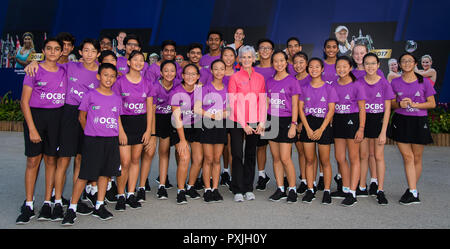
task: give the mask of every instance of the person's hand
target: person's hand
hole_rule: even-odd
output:
[[[28,76],[33,77],[35,76],[37,72],[39,67],[38,65],[39,65],[37,61],[32,61],[31,63],[24,68],[24,71]]]
[[[355,139],[354,137],[355,143],[361,143],[364,137],[364,128],[359,128],[355,135]]]
[[[417,108],[419,104],[418,102],[411,102],[409,106],[412,108]]]
[[[243,129],[246,134],[249,135],[254,134],[252,133],[256,132],[253,128],[248,125],[246,125]]]
[[[190,153],[190,150],[187,140],[181,140],[178,145],[178,146],[177,150],[180,156],[181,157],[182,157],[187,154],[185,153]]]
[[[408,108],[406,107],[411,106],[412,100],[409,98],[405,98],[401,100],[400,103],[400,107],[403,108]]]
[[[292,139],[293,138],[295,137],[296,133],[296,129],[297,129],[295,125],[293,124],[291,124],[291,125],[288,132],[288,138]]]
[[[322,136],[324,130],[321,128],[318,129],[313,132],[313,137],[314,139],[312,140],[320,140],[320,139]]]
[[[120,132],[119,130],[119,144],[123,146],[127,145],[128,143],[127,138],[127,134],[126,136],[125,132]]]
[[[379,145],[384,145],[386,142],[386,135],[383,131],[382,134],[381,132],[377,140]]]
[[[308,138],[312,140],[315,140],[313,136],[314,132],[311,128],[307,128],[306,130]]]
[[[147,145],[150,139],[150,131],[146,131],[143,135],[141,141],[145,147],[146,144]]]
[[[255,131],[255,134],[260,134],[258,135],[264,136],[265,128],[265,124],[263,123],[259,123]]]
[[[35,129],[29,131],[30,141],[33,143],[38,143],[42,142],[42,140],[37,130]]]
[[[145,152],[148,152],[154,149],[156,149],[156,136],[151,136],[147,145],[146,144],[144,148]]]

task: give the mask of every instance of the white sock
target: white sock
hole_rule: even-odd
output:
[[[52,197],[55,196],[55,188],[53,188],[52,193]]]
[[[192,186],[188,184],[186,184],[187,188],[187,190],[191,190],[190,189]]]
[[[296,191],[296,186],[292,187],[288,187],[288,191],[292,190]]]
[[[165,185],[161,184],[160,184],[158,188],[164,187],[165,189]]]
[[[134,192],[128,192],[127,195],[127,199],[132,195],[134,195]]]
[[[125,198],[125,194],[117,194],[116,196],[118,199],[121,195],[122,196]]]
[[[416,189],[412,189],[414,190],[410,190],[410,191],[416,199],[418,197],[418,193]]]
[[[229,169],[228,168],[224,168],[223,171],[224,172],[229,173]]]
[[[337,177],[336,177],[338,180],[342,178],[341,174],[337,174]]]
[[[181,193],[179,192],[181,191],[185,191],[185,189],[177,189],[177,194]]]
[[[44,204],[48,204],[51,205],[51,201],[44,201]]]
[[[378,182],[377,178],[371,178],[371,179],[370,183],[375,182],[378,186]]]
[[[329,192],[330,194],[330,189],[324,189],[325,192]]]
[[[206,193],[208,190],[211,191],[211,188],[205,188],[204,192]]]
[[[321,177],[323,177],[323,173],[322,172],[318,175]]]
[[[141,190],[139,189],[144,189],[145,191],[145,187],[139,187],[136,189]]]
[[[313,184],[315,186],[317,186],[316,181],[314,181]]]
[[[351,190],[349,192],[354,196],[352,197],[356,197],[356,191]]]
[[[301,182],[304,182],[302,183],[307,184],[307,180],[306,179],[302,179]]]
[[[91,194],[94,195],[95,195],[96,192],[97,194],[98,190],[98,186],[92,186],[91,189]]]
[[[26,202],[25,205],[31,208],[32,211],[34,209],[33,205],[33,201],[29,202]]]
[[[350,192],[350,188],[348,187],[343,187],[343,192],[345,193],[349,193]]]
[[[377,194],[380,192],[385,192],[382,190],[377,190]]]
[[[86,193],[90,193],[92,187],[93,186],[89,184],[87,185],[86,185],[85,189]]]
[[[97,201],[96,203],[96,207],[95,207],[97,211],[100,207],[100,206],[104,204],[104,201]]]
[[[278,186],[278,187],[283,193],[285,191],[284,186]]]
[[[69,207],[69,209],[72,209],[75,213],[77,209],[77,204],[70,204]]]
[[[263,171],[258,171],[259,176],[264,177],[262,178],[266,178],[265,170],[261,170]]]
[[[312,193],[314,193],[314,189],[313,188],[308,190],[312,191]]]
[[[360,185],[359,188],[361,191],[365,191],[366,189],[366,187],[362,188]]]
[[[107,191],[109,191],[112,187],[112,181],[109,181],[107,185]]]
[[[56,200],[55,198],[55,205],[58,204],[62,205],[62,199]]]

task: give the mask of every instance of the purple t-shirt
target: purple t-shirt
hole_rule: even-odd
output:
[[[398,102],[405,98],[410,98],[413,102],[422,103],[426,102],[428,97],[433,96],[436,92],[431,83],[429,79],[424,78],[423,83],[419,83],[417,79],[415,82],[409,83],[405,82],[402,77],[398,77],[400,78],[393,79],[391,83],[392,88],[395,94],[397,95],[396,100]],[[427,109],[421,109],[408,107],[406,108],[399,108],[395,110],[396,113],[408,116],[427,116],[428,114]]]
[[[312,79],[310,75],[308,74],[304,79],[300,80],[298,80],[299,82],[300,87],[302,87],[307,84],[309,84]]]
[[[168,114],[172,113],[172,109],[170,103],[170,98],[172,90],[178,85],[174,82],[172,87],[168,90],[165,89],[162,84],[160,80],[156,80],[158,81],[153,82],[153,89],[154,93],[153,104],[157,106],[156,107],[155,113],[158,114]]]
[[[156,64],[158,63],[153,63],[153,64],[149,66],[143,70],[145,72],[145,76],[149,81],[154,82],[161,78],[161,72],[160,65]],[[174,63],[176,64],[176,74],[175,78],[177,81],[181,81],[182,79],[182,73],[183,69],[178,63]]]
[[[117,60],[117,64],[116,66],[118,71],[122,73],[122,75],[124,75],[129,72],[129,68],[127,63],[128,59],[125,57],[118,57]],[[144,66],[141,72],[141,76],[142,74],[143,76],[149,67],[147,61],[146,63],[145,61]]]
[[[370,84],[362,77],[357,80],[363,86],[366,96],[366,101],[365,108],[367,113],[383,113],[385,110],[384,104],[386,100],[391,100],[395,98],[395,95],[393,91],[391,86],[386,79],[381,78],[378,82],[374,84]]]
[[[266,85],[267,83],[267,82],[270,78],[274,77],[274,76],[276,72],[274,68],[272,67],[261,67],[255,66],[254,68],[256,72],[261,73],[259,74],[263,75]]]
[[[184,125],[192,124],[200,120],[200,116],[194,113],[194,105],[196,100],[201,100],[202,96],[201,92],[202,87],[195,84],[194,91],[188,93],[184,88],[182,84],[177,86],[171,91],[170,98],[170,102],[171,106],[175,106],[180,107],[181,113],[181,119]]]
[[[358,81],[344,85],[342,85],[337,82],[333,85],[336,91],[338,98],[338,100],[335,105],[335,113],[340,114],[359,113],[359,108],[358,101],[367,99],[362,84]]]
[[[301,90],[302,93],[299,99],[304,102],[304,111],[306,116],[311,115],[316,117],[323,118],[327,115],[329,109],[328,106],[329,103],[335,103],[338,101],[338,97],[336,91],[333,86],[328,84],[324,83],[324,85],[318,88],[311,87],[311,84],[304,85]]]
[[[288,76],[281,80],[275,80],[273,77],[269,78],[266,84],[267,97],[269,98],[269,105],[268,114],[271,115],[281,117],[292,117],[292,96],[297,95],[301,95],[301,89],[297,79],[289,74]]]
[[[126,76],[126,74],[118,79],[113,86],[112,89],[118,96],[121,96],[123,104],[122,111],[119,115],[139,115],[147,113],[147,98],[152,97],[154,94],[152,90],[153,89],[151,84],[145,77],[141,77],[141,81],[138,83],[131,83]]]
[[[98,88],[99,82],[96,76],[98,71],[91,71],[85,68],[82,63],[76,62],[70,62],[65,64],[66,66],[67,78],[68,86],[67,84],[66,102],[67,104],[79,106],[84,94],[93,89]]]
[[[223,88],[220,90],[216,89],[213,84],[207,84],[201,88],[202,90],[202,109],[213,114],[220,110],[225,112],[227,105],[227,95],[228,89],[227,85],[224,84]]]
[[[203,55],[199,62],[199,65],[203,68],[209,69],[212,62],[216,60],[221,58],[221,57],[220,53],[218,56],[211,56],[208,54],[204,54],[206,55]]]
[[[108,96],[100,93],[95,89],[86,93],[80,103],[79,110],[87,112],[87,116],[86,125],[83,133],[87,136],[111,137],[115,137],[119,135],[119,123],[118,121],[122,106],[122,101],[120,97],[114,93]]]
[[[352,72],[357,79],[358,79],[365,76],[368,73],[364,70],[359,70],[355,68],[355,69],[352,70]],[[377,71],[377,75],[378,75],[384,79],[386,79],[383,73],[379,68]]]
[[[295,77],[295,76],[297,73],[294,68],[294,65],[289,63],[288,64],[288,70],[289,74]]]
[[[208,81],[212,80],[213,77],[211,72],[209,68],[201,68],[200,71],[200,75],[199,82],[200,82],[204,85],[205,85],[209,82]]]
[[[39,68],[37,72],[33,78],[27,75],[24,78],[23,85],[26,85],[32,88],[32,91],[29,103],[30,107],[37,108],[44,108],[49,109],[58,108],[64,105],[65,101],[65,97],[67,88],[67,81],[66,72],[64,68],[58,65],[58,71],[54,72],[50,72],[46,70],[39,64],[38,66]]]
[[[337,83],[338,78],[339,78],[336,72],[335,65],[336,64],[327,64],[325,61],[324,63],[324,70],[322,76],[322,80],[326,83],[331,85]]]

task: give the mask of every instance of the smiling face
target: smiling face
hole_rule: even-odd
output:
[[[53,62],[55,62],[59,59],[63,52],[62,53],[62,49],[59,43],[55,41],[49,41],[45,46],[43,50],[44,56],[45,56],[45,60]]]
[[[187,66],[185,69],[183,74],[182,74],[185,84],[191,86],[196,84],[200,77],[200,76],[195,67],[193,66]]]
[[[141,54],[136,54],[127,62],[130,68],[131,69],[135,71],[139,71],[139,72],[144,68],[145,60],[143,55]]]
[[[428,58],[422,58],[421,63],[422,66],[425,71],[430,69],[432,65],[432,61]]]
[[[337,40],[341,43],[345,43],[347,41],[348,33],[345,29],[341,29],[340,31],[335,33],[336,37]]]
[[[234,40],[237,41],[242,41],[245,37],[244,30],[242,29],[237,29],[234,35]]]
[[[307,62],[305,58],[301,56],[296,56],[293,62],[294,70],[298,73],[302,73],[306,70],[307,64]]]
[[[408,73],[408,72],[412,72],[417,64],[415,61],[414,57],[413,57],[410,55],[405,55],[401,58],[400,62],[400,65],[403,72]]]
[[[340,78],[343,78],[349,75],[349,74],[352,69],[352,68],[348,61],[344,60],[338,60],[336,64],[336,72]]]
[[[258,50],[258,52],[260,56],[260,58],[266,60],[270,58],[272,56],[273,52],[273,48],[271,44],[272,43],[267,42],[263,42],[259,45]]]
[[[364,68],[368,75],[373,75],[377,74],[377,71],[380,65],[377,61],[377,59],[373,56],[368,56],[364,61]]]
[[[288,42],[287,47],[288,52],[290,57],[293,57],[296,53],[301,51],[302,50],[302,46],[300,45],[298,41],[294,40],[292,40]]]
[[[162,52],[162,56],[164,60],[174,60],[176,53],[175,46],[171,45],[167,45],[163,48]]]
[[[176,75],[176,70],[175,66],[171,63],[168,63],[164,65],[164,66],[161,70],[161,75],[163,79],[169,82],[172,82],[174,79]]]
[[[244,52],[239,59],[239,60],[242,64],[242,67],[245,69],[249,70],[252,66],[252,65],[255,61],[255,57],[254,57],[252,52]]]
[[[199,63],[199,62],[202,57],[202,52],[200,48],[192,48],[187,55],[190,61],[190,62],[195,64]]]
[[[62,55],[65,56],[69,56],[69,54],[73,51],[74,47],[74,45],[70,42],[72,41],[63,41],[64,47],[63,46],[63,51]]]
[[[363,61],[363,58],[367,53],[368,52],[366,47],[362,45],[356,45],[353,50],[352,56],[357,65],[362,65]]]
[[[287,63],[287,61],[284,54],[282,53],[278,53],[273,56],[273,65],[274,69],[278,72],[281,72],[286,71]]]
[[[209,46],[210,50],[215,51],[219,50],[222,43],[222,42],[219,35],[217,34],[211,34],[208,39],[206,43]]]
[[[211,69],[212,75],[213,75],[215,79],[217,79],[222,80],[225,75],[225,65],[224,63],[219,61],[219,62],[214,63]]]
[[[112,50],[112,42],[111,40],[107,38],[103,38],[100,42],[100,45],[101,51],[108,50]]]
[[[316,60],[313,60],[309,62],[308,68],[309,74],[310,74],[312,78],[316,78],[320,77],[323,71],[323,68],[320,62]]]
[[[236,61],[236,57],[233,51],[232,51],[228,49],[224,50],[222,55],[222,59],[227,67],[231,67],[235,62]]]
[[[101,86],[105,88],[111,88],[114,83],[115,83],[116,79],[117,76],[115,71],[113,69],[109,68],[105,68],[99,73],[101,74],[97,74],[97,78],[99,81]]]
[[[389,63],[389,70],[396,73],[398,72],[398,64],[396,60]]]
[[[140,49],[141,49],[138,41],[134,39],[129,39],[125,45],[126,54],[129,55],[131,54],[133,50],[137,50],[140,51]]]
[[[333,40],[329,41],[328,41],[325,46],[324,51],[328,59],[329,58],[335,58],[337,54],[339,51],[338,44]]]
[[[99,53],[92,43],[85,43],[83,47],[79,52],[83,59],[83,61],[89,64],[94,62],[97,58],[99,55]]]
[[[25,47],[29,48],[32,47],[32,38],[29,36],[25,36],[23,40],[24,44],[24,48]]]
[[[123,44],[124,38],[126,37],[126,33],[122,32],[121,33],[120,32],[116,38],[119,44]]]

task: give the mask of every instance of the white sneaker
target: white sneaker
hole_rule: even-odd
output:
[[[235,194],[234,199],[235,202],[243,202],[244,200],[244,196],[241,194]]]
[[[247,201],[254,200],[255,200],[255,196],[252,192],[249,192],[245,193],[245,198]]]

